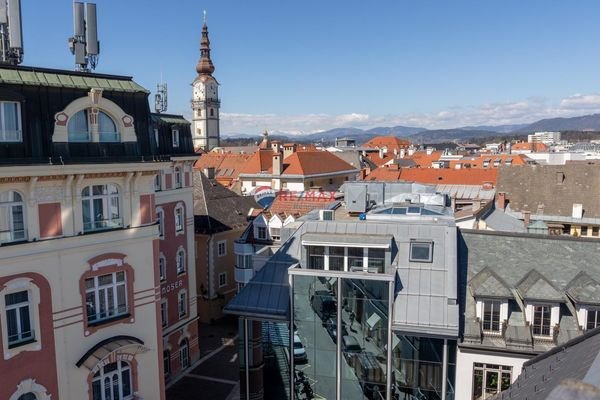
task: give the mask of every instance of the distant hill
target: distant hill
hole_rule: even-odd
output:
[[[600,114],[592,114],[583,116],[567,118],[559,118],[543,119],[528,125],[525,127],[521,128],[516,132],[525,133],[532,133],[538,131],[600,131]]]
[[[414,143],[420,144],[423,143],[431,143],[452,142],[456,141],[463,142],[468,139],[475,138],[492,137],[498,135],[498,132],[493,131],[481,130],[455,129],[440,129],[438,130],[429,130],[408,136],[408,139]]]
[[[490,125],[468,126],[457,128],[462,130],[481,131],[491,131],[499,133],[511,133],[519,130],[528,126],[530,124],[509,124],[505,125],[496,125],[498,126]]]

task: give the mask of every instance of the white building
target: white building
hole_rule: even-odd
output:
[[[549,145],[556,144],[560,142],[561,138],[561,132],[555,132],[545,131],[543,132],[537,132],[528,135],[528,143],[535,143],[540,142]]]

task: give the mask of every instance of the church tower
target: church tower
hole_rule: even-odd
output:
[[[194,147],[195,150],[201,149],[205,151],[209,151],[215,147],[219,146],[220,141],[219,120],[219,114],[220,102],[218,94],[218,82],[212,75],[215,69],[210,56],[210,42],[208,36],[208,30],[206,22],[206,12],[205,10],[201,42],[200,55],[200,59],[196,66],[196,70],[198,74],[192,84],[193,88],[192,108],[193,112],[192,134]]]

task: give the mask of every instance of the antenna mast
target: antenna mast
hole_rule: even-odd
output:
[[[19,65],[23,60],[23,41],[21,17],[21,4],[20,0],[0,0],[0,63],[4,64]]]
[[[96,3],[73,2],[74,31],[74,36],[68,40],[71,53],[75,55],[75,61],[78,71],[89,72],[97,67],[100,43],[98,42]],[[8,0],[9,2],[15,0]]]
[[[163,83],[161,78],[161,83],[157,85],[157,91],[155,95],[155,109],[156,113],[161,113],[166,111],[168,106],[167,87],[167,83]]]

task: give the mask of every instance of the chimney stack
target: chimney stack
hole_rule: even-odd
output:
[[[406,150],[403,148],[401,149],[400,150],[400,158],[404,158],[406,154]]]
[[[283,165],[282,154],[280,153],[275,153],[272,158],[273,162],[272,167],[272,171],[273,175],[277,175],[277,176],[281,175]]]
[[[215,179],[215,168],[213,167],[207,167],[203,169],[203,171],[204,175],[209,179]]]
[[[530,223],[531,212],[529,211],[522,211],[524,227],[527,229]]]
[[[495,205],[497,209],[502,210],[504,210],[506,206],[506,193],[504,192],[498,192],[496,195],[496,201]]]
[[[383,159],[385,154],[384,155],[384,150],[385,149],[381,148],[379,150],[379,156],[382,160]]]

